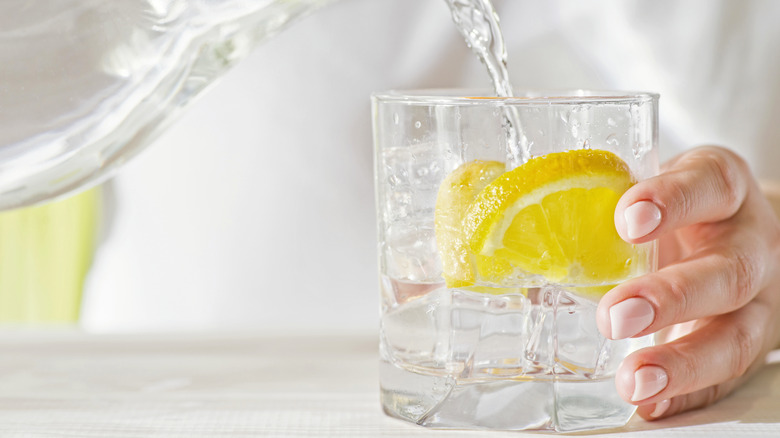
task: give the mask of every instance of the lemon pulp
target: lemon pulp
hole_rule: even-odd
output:
[[[458,287],[476,282],[505,286],[530,275],[543,277],[546,282],[569,285],[592,285],[582,291],[600,296],[610,287],[597,286],[617,283],[631,276],[640,260],[641,249],[622,241],[614,226],[614,209],[621,195],[635,182],[625,162],[610,151],[583,149],[550,154],[534,158],[512,170],[504,173],[502,163],[476,161],[464,164],[447,177],[440,188],[436,211],[436,232],[447,287]]]

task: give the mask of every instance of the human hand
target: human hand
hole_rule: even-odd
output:
[[[658,333],[659,344],[634,352],[623,361],[616,375],[617,390],[624,400],[639,406],[638,414],[646,419],[661,418],[708,405],[726,396],[763,365],[767,353],[778,346],[780,339],[780,222],[742,159],[725,148],[703,147],[684,153],[665,165],[661,175],[638,183],[623,195],[616,207],[615,222],[619,236],[632,244],[660,239],[660,270],[623,283],[606,294],[599,303],[597,321],[601,334],[613,340]]]

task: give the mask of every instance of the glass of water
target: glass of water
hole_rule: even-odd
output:
[[[613,378],[622,359],[631,352],[652,344],[651,337],[612,341],[601,336],[595,324],[597,301],[616,284],[656,269],[656,243],[632,245],[621,240],[614,227],[614,211],[618,198],[634,183],[657,174],[657,94],[586,91],[519,93],[519,97],[499,98],[468,90],[428,90],[379,93],[372,95],[381,295],[381,395],[383,408],[389,415],[429,427],[570,431],[624,426],[636,408],[619,399]]]

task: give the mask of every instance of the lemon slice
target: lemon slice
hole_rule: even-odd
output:
[[[435,227],[436,239],[442,263],[443,275],[447,287],[456,288],[472,286],[478,274],[487,278],[499,278],[505,276],[511,268],[508,262],[488,256],[475,256],[470,249],[463,232],[463,221],[467,211],[478,194],[487,186],[505,171],[505,164],[495,161],[485,161],[478,160],[464,163],[447,176],[440,186],[437,198],[435,212]]]
[[[606,151],[585,149],[550,154],[535,158],[495,179],[475,197],[463,219],[463,234],[473,252],[481,256],[505,261],[529,274],[540,275],[550,282],[573,285],[594,285],[615,283],[628,278],[637,266],[632,266],[639,257],[639,249],[623,241],[618,235],[614,226],[614,210],[619,198],[634,182],[627,164],[614,154]]]

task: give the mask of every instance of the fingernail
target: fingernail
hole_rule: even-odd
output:
[[[636,297],[627,299],[610,307],[609,309],[611,330],[611,339],[623,339],[628,338],[637,334],[648,327],[653,321],[655,316],[653,307],[645,299]]]
[[[624,217],[626,222],[628,237],[632,239],[640,238],[650,233],[657,228],[661,221],[661,211],[653,202],[647,201],[639,201],[626,208],[624,212]]]
[[[668,382],[668,377],[666,373],[662,368],[655,366],[643,366],[636,371],[634,375],[634,390],[631,401],[639,401],[644,400],[657,394],[665,388]]]
[[[656,403],[654,411],[649,415],[654,418],[657,418],[664,414],[668,409],[670,405],[670,399],[666,399],[666,400]]]

